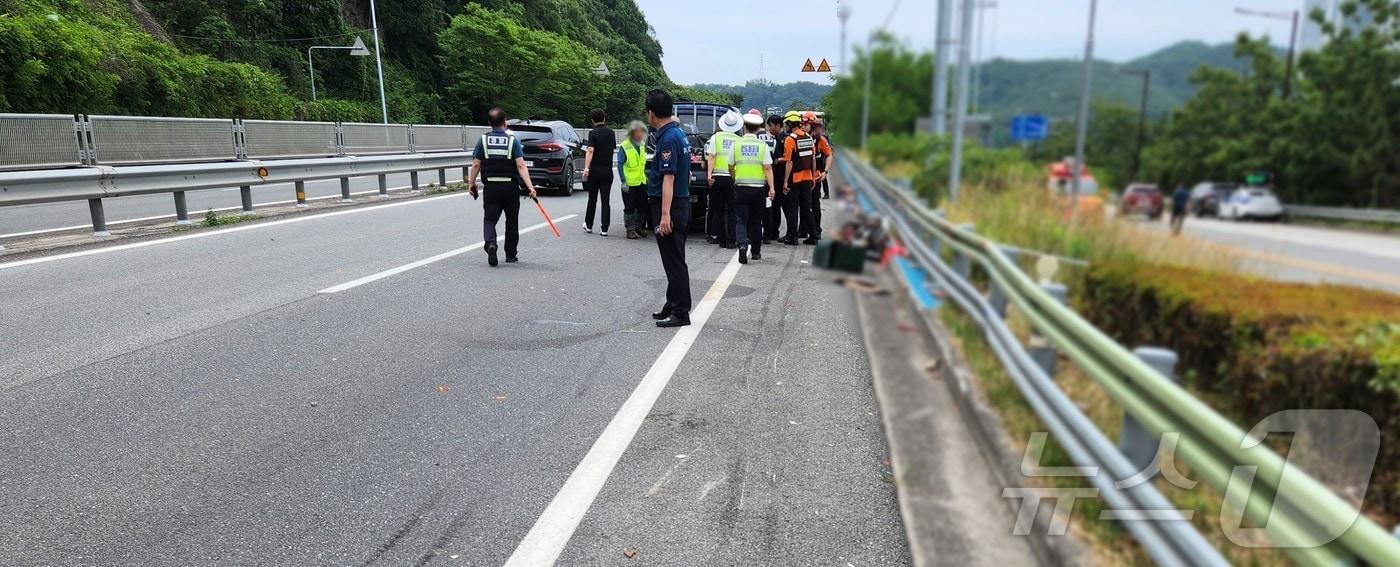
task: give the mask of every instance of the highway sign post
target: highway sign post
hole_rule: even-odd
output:
[[[1011,127],[1011,139],[1019,142],[1042,141],[1048,137],[1048,119],[1043,115],[1018,115],[1012,118]]]

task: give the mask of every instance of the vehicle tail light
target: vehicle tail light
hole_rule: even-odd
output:
[[[542,150],[550,152],[556,152],[561,150],[564,148],[559,144],[550,142],[540,144],[536,147]]]

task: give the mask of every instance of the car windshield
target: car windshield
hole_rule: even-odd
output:
[[[1255,197],[1267,197],[1271,196],[1270,190],[1263,188],[1251,188],[1248,192],[1250,196]]]
[[[694,115],[689,113],[680,113],[677,117],[684,131],[690,134],[708,134],[712,133],[716,130],[715,117],[709,114]]]

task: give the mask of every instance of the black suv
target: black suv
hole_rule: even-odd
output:
[[[726,104],[682,101],[674,104],[673,115],[686,135],[691,146],[691,190],[692,216],[691,231],[703,232],[705,225],[705,218],[708,208],[708,182],[705,169],[705,145],[716,132],[719,118],[729,111],[739,112],[737,108]],[[648,161],[654,154],[655,142],[649,136],[648,141]]]
[[[1206,181],[1198,184],[1191,189],[1188,208],[1196,217],[1220,217],[1220,203],[1227,202],[1237,187],[1235,183]]]
[[[533,183],[538,186],[556,188],[565,196],[573,194],[576,172],[583,168],[584,151],[576,130],[564,121],[512,120],[508,128],[522,144],[527,168]]]

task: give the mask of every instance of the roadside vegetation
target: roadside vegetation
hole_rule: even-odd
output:
[[[231,225],[258,219],[259,215],[252,213],[241,213],[220,214],[212,210],[207,210],[203,219],[199,225],[203,227],[211,227]]]

